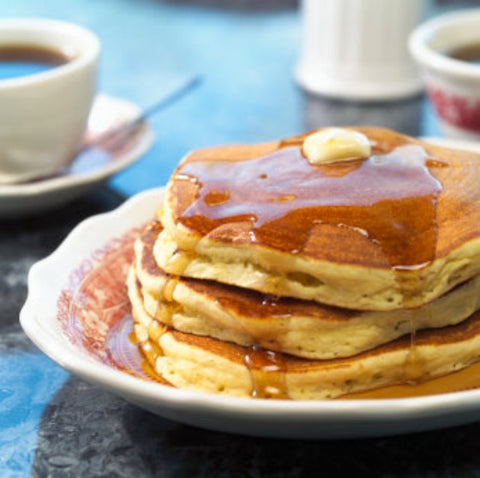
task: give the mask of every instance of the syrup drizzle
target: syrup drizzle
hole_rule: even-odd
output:
[[[269,350],[263,349],[259,346],[253,345],[245,352],[243,361],[249,371],[251,377],[252,387],[251,396],[254,398],[287,399],[289,398],[286,380],[286,368],[283,355]]]
[[[425,266],[435,258],[437,234],[436,205],[442,186],[428,168],[444,167],[444,163],[429,157],[420,145],[404,144],[387,153],[376,154],[366,159],[331,165],[312,166],[302,155],[299,147],[285,147],[263,157],[244,161],[197,161],[184,164],[176,174],[178,180],[187,180],[196,187],[196,197],[177,218],[180,223],[204,236],[220,226],[231,223],[248,223],[250,234],[241,237],[251,244],[262,244],[293,254],[308,253],[313,246],[313,242],[331,237],[332,227],[340,231],[347,247],[352,247],[351,253],[342,249],[339,257],[328,257],[333,261],[356,263],[365,260],[365,255],[358,252],[359,235],[368,241],[372,252],[367,255],[371,266],[388,266],[400,269]]]

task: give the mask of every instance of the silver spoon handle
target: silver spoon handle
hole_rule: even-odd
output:
[[[186,81],[185,83],[159,100],[142,110],[141,114],[137,117],[122,124],[116,127],[106,131],[93,139],[87,142],[82,146],[81,151],[97,146],[105,142],[114,142],[118,148],[118,142],[126,139],[138,129],[145,120],[157,112],[166,108],[173,104],[200,85],[201,81],[201,77],[195,76]]]

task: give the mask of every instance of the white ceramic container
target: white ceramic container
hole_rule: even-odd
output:
[[[296,66],[295,76],[301,87],[313,93],[350,100],[363,101],[377,101],[392,100],[416,94],[422,89],[422,84],[414,64],[408,53],[407,44],[408,35],[421,20],[426,4],[424,0],[302,0],[301,11],[303,25],[299,60]]]

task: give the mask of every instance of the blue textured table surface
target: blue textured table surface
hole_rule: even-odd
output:
[[[196,91],[150,119],[157,140],[152,148],[138,163],[116,176],[108,187],[44,217],[0,223],[0,477],[47,476],[226,476],[301,476],[321,471],[329,475],[347,470],[359,476],[382,474],[386,476],[445,476],[456,475],[480,476],[478,437],[480,428],[476,425],[443,432],[387,439],[340,442],[301,442],[252,439],[198,430],[155,417],[71,376],[39,352],[24,335],[18,324],[18,313],[26,295],[26,275],[31,264],[50,253],[82,218],[116,207],[126,197],[148,188],[165,184],[179,159],[189,150],[213,144],[272,140],[328,124],[379,124],[411,134],[438,135],[439,130],[429,104],[421,97],[393,104],[353,104],[307,96],[298,89],[293,79],[300,29],[299,17],[293,1],[245,2],[198,2],[210,5],[195,6],[193,2],[169,2],[141,0],[0,0],[0,16],[39,16],[68,20],[95,30],[103,44],[99,91],[131,100],[144,108],[193,75],[202,75],[203,83]],[[443,456],[432,452],[441,448]]]

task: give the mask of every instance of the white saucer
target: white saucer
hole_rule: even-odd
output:
[[[41,212],[80,196],[99,186],[110,177],[128,166],[140,158],[149,149],[155,137],[152,130],[145,121],[121,148],[110,151],[106,146],[88,148],[77,156],[69,167],[57,175],[30,183],[13,185],[0,185],[0,218],[14,218]],[[139,116],[141,112],[138,106],[128,101],[100,94],[95,101],[87,128],[85,138],[87,142],[108,130]]]

